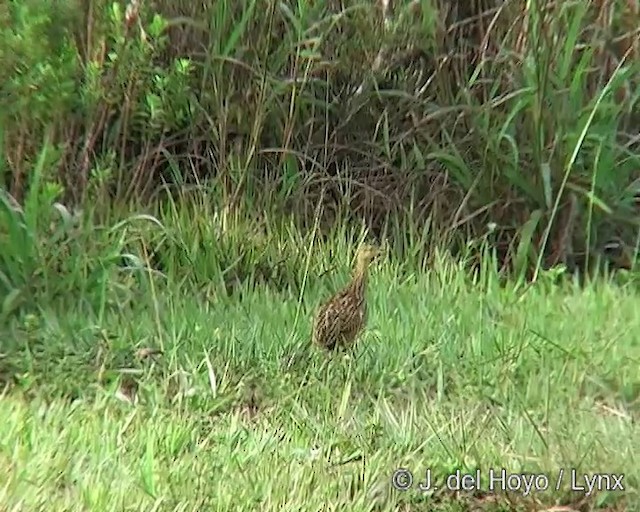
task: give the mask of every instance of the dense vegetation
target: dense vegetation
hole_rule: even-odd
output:
[[[376,1],[184,1],[27,0],[0,3],[0,381],[4,390],[0,404],[0,504],[8,510],[58,509],[251,510],[514,510],[635,510],[640,476],[636,462],[640,340],[635,272],[557,279],[575,268],[584,276],[601,257],[611,265],[633,260],[640,219],[640,47],[638,2],[452,0]],[[309,319],[318,303],[345,282],[355,246],[366,238],[385,248],[370,280],[370,325],[355,353],[331,357],[309,346]],[[401,465],[440,480],[453,471],[482,474],[481,489],[460,493],[393,490],[390,475]],[[488,491],[489,468],[548,475],[550,489],[537,493]],[[590,495],[570,489],[571,467],[581,474],[624,472],[625,492],[601,490]],[[569,476],[555,488],[561,467]]]

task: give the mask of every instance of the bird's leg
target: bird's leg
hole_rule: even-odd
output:
[[[340,344],[340,352],[343,357],[352,358],[350,357],[355,357],[356,347],[356,343],[346,344],[345,342],[344,344]]]

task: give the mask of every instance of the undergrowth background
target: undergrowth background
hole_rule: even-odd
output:
[[[634,249],[638,222],[635,180],[640,170],[638,92],[638,6],[633,1],[565,2],[535,1],[281,2],[123,2],[65,0],[54,5],[30,0],[3,5],[0,39],[2,171],[5,190],[20,204],[30,203],[30,237],[39,236],[44,213],[57,200],[68,208],[90,206],[91,214],[133,204],[149,211],[172,200],[204,207],[225,219],[249,218],[258,225],[290,217],[305,231],[317,224],[322,234],[343,221],[364,222],[372,235],[393,245],[401,256],[406,252],[407,233],[438,242],[457,252],[492,231],[490,238],[505,269],[526,272],[588,254],[614,236]],[[422,243],[427,255],[434,244]]]

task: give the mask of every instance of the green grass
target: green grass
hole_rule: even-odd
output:
[[[310,277],[300,305],[295,294],[258,287],[232,297],[194,294],[159,285],[128,308],[106,308],[101,317],[88,314],[81,304],[43,307],[40,313],[24,316],[4,332],[4,370],[12,365],[18,381],[0,400],[0,502],[6,510],[473,510],[482,503],[489,510],[533,510],[537,501],[550,508],[554,503],[572,504],[575,509],[637,510],[640,471],[635,450],[638,445],[640,329],[637,293],[629,287],[600,283],[583,288],[549,286],[542,280],[525,292],[489,281],[474,285],[462,269],[443,262],[427,273],[402,273],[392,261],[380,261],[370,280],[370,324],[354,354],[329,357],[308,345],[309,314],[331,288],[346,279],[346,267],[320,279]],[[439,482],[450,472],[482,473],[481,491],[471,493],[396,491],[390,483],[395,468],[409,468],[418,480],[428,467]],[[487,491],[489,468],[549,475],[550,490],[529,496]],[[624,473],[625,492],[601,492],[589,497],[568,488],[571,467],[582,473]],[[139,384],[132,403],[117,393],[124,376]],[[164,350],[162,357],[138,360],[136,350],[150,347]],[[554,491],[559,468],[566,470],[561,491]]]

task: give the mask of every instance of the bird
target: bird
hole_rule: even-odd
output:
[[[362,244],[356,254],[355,265],[350,283],[318,308],[313,323],[312,342],[316,345],[330,351],[337,349],[351,348],[367,322],[366,292],[368,271],[370,264],[381,252],[379,248],[369,244]]]
[[[601,247],[601,253],[605,260],[606,265],[614,269],[632,270],[634,265],[632,252],[629,246],[621,239],[617,237],[612,237]]]

